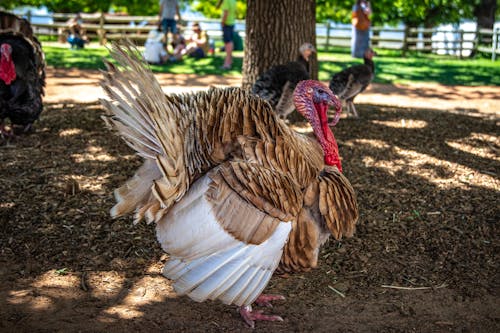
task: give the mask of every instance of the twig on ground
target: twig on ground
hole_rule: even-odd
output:
[[[390,285],[381,285],[382,288],[388,288],[402,290],[420,290],[439,289],[448,286],[444,283],[440,285],[435,287],[425,287],[427,286],[419,287],[409,287]]]
[[[333,287],[329,285],[328,284],[328,288],[335,292],[336,293],[343,298],[347,297],[344,295],[346,294],[344,294],[338,290]]]

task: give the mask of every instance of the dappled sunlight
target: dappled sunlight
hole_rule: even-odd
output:
[[[103,311],[103,315],[112,315],[124,319],[128,319],[143,316],[145,312],[140,308],[150,304],[158,302],[162,302],[167,298],[175,298],[177,297],[171,285],[169,280],[161,276],[145,276],[133,284],[129,289],[127,295],[116,304],[109,307]]]
[[[49,311],[55,306],[56,300],[62,297],[69,299],[75,299],[79,296],[74,293],[68,292],[66,291],[79,285],[79,281],[78,276],[57,274],[57,270],[50,270],[40,275],[31,285],[32,288],[25,288],[18,290],[14,290],[10,291],[7,300],[8,303],[15,305],[25,305],[36,311]]]
[[[381,140],[371,139],[353,139],[355,140],[350,140],[345,142],[345,145],[348,146],[353,147],[357,145],[361,145],[370,146],[374,148],[382,149],[386,149],[391,147],[390,146],[387,142]]]
[[[377,158],[378,154],[372,155],[365,155],[362,159],[363,164],[370,169],[374,167],[382,169],[392,176],[402,173],[426,179],[430,183],[435,184],[438,188],[443,189],[461,188],[466,189],[472,186],[476,186],[494,190],[498,190],[500,183],[498,179],[488,171],[478,171],[462,164],[438,158],[430,154],[425,154],[411,149],[407,149],[396,146],[392,146],[381,140],[356,139],[345,142],[345,146],[367,146],[373,149],[375,154],[375,149],[392,150],[393,154],[390,159],[383,159]],[[482,135],[482,136],[493,140],[493,136]],[[477,134],[472,134],[472,137],[477,137]]]
[[[101,147],[92,145],[89,145],[84,153],[76,153],[71,155],[75,162],[80,163],[91,161],[97,161],[104,162],[117,161],[116,157],[110,154]]]
[[[417,129],[425,128],[429,124],[425,121],[421,120],[409,119],[404,119],[399,120],[388,121],[388,120],[384,121],[378,120],[372,120],[373,123],[390,127],[396,128],[400,128]]]
[[[462,188],[467,188],[471,186],[476,186],[494,190],[499,190],[499,182],[496,178],[484,173],[475,170],[469,167],[456,163],[440,159],[427,154],[423,154],[413,150],[396,147],[394,151],[406,160],[407,169],[406,172],[411,175],[425,178],[429,182],[442,189],[448,189],[457,187]],[[447,176],[452,174],[452,178]]]
[[[498,137],[482,133],[471,133],[468,137],[455,140],[446,140],[446,144],[455,149],[481,157],[491,159],[496,161],[500,161],[500,149]]]
[[[87,272],[85,278],[86,288],[89,289],[92,296],[100,299],[113,298],[118,296],[123,290],[123,286],[126,280],[124,272],[106,271],[101,271],[97,272]]]
[[[72,128],[70,129],[66,129],[59,132],[59,136],[62,137],[67,137],[71,136],[80,135],[83,131],[82,129],[76,128]]]

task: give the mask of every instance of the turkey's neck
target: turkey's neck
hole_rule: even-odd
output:
[[[310,74],[309,61],[309,59],[307,59],[301,54],[300,53],[297,59],[297,62],[301,64],[301,65],[305,67],[306,71]]]
[[[375,69],[373,60],[365,57],[364,60],[364,64],[369,67],[372,73],[374,73]]]
[[[6,83],[4,84],[10,85],[12,81],[14,81],[16,78],[15,66],[10,55],[6,54],[2,54],[0,57],[0,79]]]

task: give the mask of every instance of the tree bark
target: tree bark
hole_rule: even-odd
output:
[[[243,66],[243,78],[242,87],[248,90],[258,77],[262,73],[272,66],[296,60],[299,53],[299,46],[308,41],[316,47],[315,16],[315,0],[247,0],[245,51]],[[311,70],[312,79],[317,79],[317,57],[315,53],[310,58]]]
[[[474,13],[476,17],[477,23],[479,29],[493,29],[495,21],[495,14],[497,7],[497,0],[481,0],[479,4],[474,8]]]

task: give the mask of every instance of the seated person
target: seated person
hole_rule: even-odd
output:
[[[75,17],[70,19],[67,21],[68,31],[68,35],[67,40],[70,44],[72,48],[83,48],[84,44],[88,42],[88,38],[85,31],[82,26],[83,21],[79,12]]]
[[[186,42],[184,38],[178,30],[175,34],[173,34],[171,43],[170,44],[171,51],[169,51],[169,53],[171,57],[171,61],[174,61],[182,58],[182,53],[183,51],[186,47]]]
[[[171,61],[180,60],[184,54],[197,59],[204,58],[208,54],[209,48],[209,44],[206,32],[201,29],[199,23],[194,22],[192,27],[193,33],[186,41],[187,45],[186,45],[185,49],[182,50],[178,56],[174,56],[174,58],[170,58]]]
[[[150,30],[147,39],[145,43],[144,58],[149,64],[161,64],[165,62],[168,56],[168,55],[163,44],[163,40],[164,36],[160,29]]]

